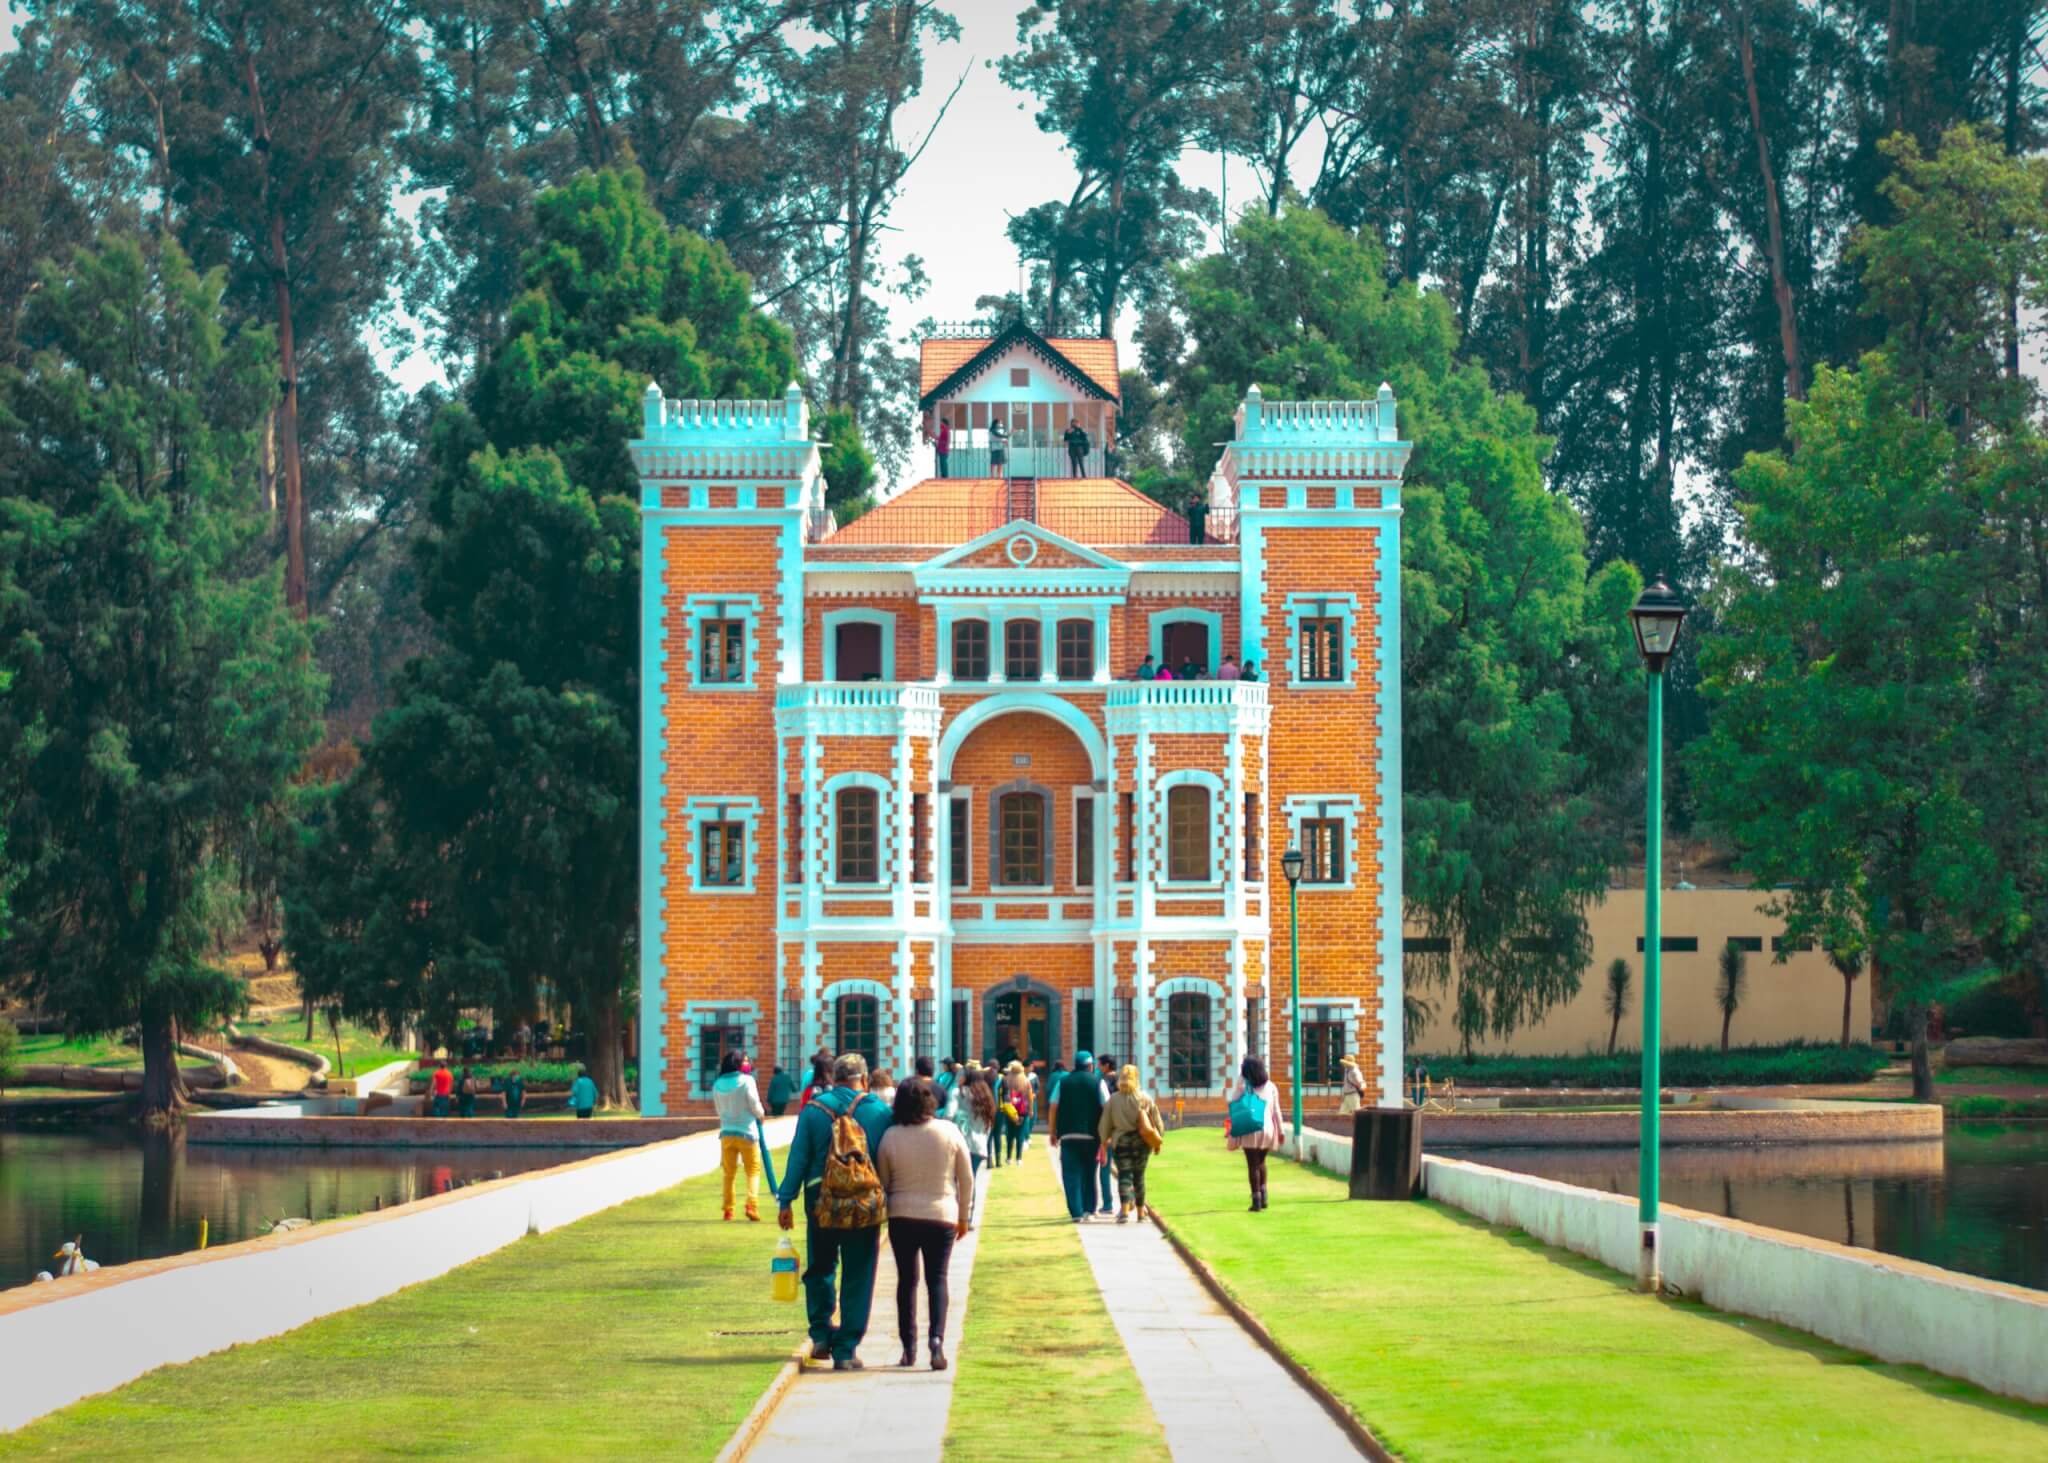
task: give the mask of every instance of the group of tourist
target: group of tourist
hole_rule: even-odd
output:
[[[1130,678],[1140,681],[1205,680],[1258,682],[1261,678],[1256,662],[1247,661],[1240,667],[1234,655],[1226,654],[1212,676],[1207,666],[1191,657],[1185,658],[1177,670],[1169,664],[1159,662],[1147,653]]]
[[[919,1057],[911,1075],[898,1082],[859,1053],[814,1056],[811,1082],[802,1091],[785,1171],[775,1191],[780,1228],[794,1230],[796,1203],[804,1203],[806,1264],[802,1274],[811,1357],[843,1371],[864,1369],[857,1353],[868,1327],[883,1225],[897,1270],[896,1308],[903,1367],[919,1363],[916,1293],[923,1283],[927,1311],[926,1354],[934,1371],[947,1367],[944,1345],[951,1252],[977,1224],[976,1197],[980,1169],[1018,1162],[1029,1147],[1040,1095],[1038,1076],[1019,1061],[987,1066]],[[1071,1071],[1055,1062],[1043,1092],[1069,1219],[1076,1224],[1114,1213],[1119,1224],[1152,1217],[1145,1188],[1148,1163],[1164,1146],[1165,1122],[1136,1067],[1081,1051]],[[765,1106],[739,1053],[728,1053],[712,1089],[720,1124],[724,1219],[734,1219],[738,1175],[745,1171],[745,1218],[757,1221]],[[1247,1058],[1231,1091],[1227,1147],[1245,1154],[1253,1213],[1267,1208],[1265,1154],[1284,1144],[1278,1091],[1258,1058]]]
[[[526,1074],[516,1068],[487,1082],[478,1076],[472,1066],[465,1064],[458,1073],[451,1069],[445,1057],[436,1056],[436,1066],[428,1076],[428,1111],[438,1119],[453,1115],[465,1119],[475,1117],[478,1097],[488,1087],[502,1095],[504,1117],[516,1119],[522,1115],[526,1098]],[[586,1067],[579,1067],[567,1093],[568,1105],[578,1119],[591,1119],[598,1101],[598,1090]]]

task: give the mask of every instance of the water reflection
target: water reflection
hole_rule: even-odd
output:
[[[182,1252],[199,1245],[203,1222],[209,1245],[256,1237],[282,1217],[325,1219],[405,1202],[500,1172],[508,1174],[549,1167],[584,1155],[533,1149],[394,1149],[234,1148],[187,1144],[183,1133],[149,1134],[113,1127],[88,1129],[0,1129],[0,1289],[27,1283],[64,1241],[80,1236],[90,1257],[106,1265]]]
[[[2048,1125],[1959,1124],[1937,1142],[1666,1149],[1663,1155],[1662,1194],[1665,1203],[1920,1260],[1994,1279],[2048,1290]],[[1593,1148],[1431,1149],[1445,1154],[1629,1196],[1636,1192],[1636,1156],[1633,1149]]]

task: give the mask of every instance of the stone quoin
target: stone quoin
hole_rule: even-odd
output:
[[[641,1110],[650,1116],[704,1111],[720,1055],[734,1045],[800,1076],[821,1045],[906,1073],[916,1056],[1067,1061],[1081,1048],[1137,1062],[1155,1091],[1212,1106],[1249,1050],[1288,1084],[1288,895],[1280,857],[1293,844],[1308,856],[1299,896],[1305,1092],[1335,1096],[1350,1052],[1385,1103],[1401,1100],[1400,483],[1408,456],[1390,388],[1363,402],[1266,402],[1250,387],[1202,503],[1176,514],[1115,477],[1116,349],[1113,340],[1049,340],[1015,325],[997,334],[939,336],[924,343],[923,429],[949,439],[942,471],[843,526],[834,523],[798,388],[773,401],[674,401],[650,382],[636,457],[643,523]],[[1258,681],[1218,677],[1225,657],[1258,666]],[[1148,654],[1176,679],[1136,679]]]

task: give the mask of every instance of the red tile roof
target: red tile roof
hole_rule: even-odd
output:
[[[1060,337],[1045,341],[1077,369],[1112,397],[1120,399],[1119,374],[1116,341],[1112,338],[1082,338]],[[921,343],[920,397],[928,394],[992,343],[994,336],[929,338]]]
[[[887,544],[959,546],[1010,522],[1009,488],[999,479],[927,479],[843,527],[815,547]],[[1187,544],[1189,531],[1185,519],[1117,479],[1040,479],[1035,486],[1036,522],[1051,532],[1087,545]]]

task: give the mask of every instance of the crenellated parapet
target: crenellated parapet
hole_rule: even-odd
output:
[[[821,529],[825,513],[821,458],[809,435],[807,406],[794,382],[781,398],[772,400],[668,399],[652,381],[643,395],[643,434],[628,444],[640,479],[642,510],[684,512],[801,510],[806,530]]]
[[[1383,383],[1375,399],[1266,402],[1256,384],[1249,388],[1234,418],[1234,433],[1212,477],[1211,500],[1216,507],[1277,508],[1306,505],[1308,484],[1338,484],[1337,501],[1315,506],[1366,507],[1394,501],[1413,444],[1400,438],[1395,398],[1390,386]]]

